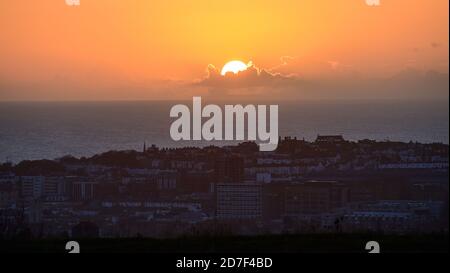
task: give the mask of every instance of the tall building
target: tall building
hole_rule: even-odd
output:
[[[94,199],[96,195],[97,182],[87,181],[76,181],[78,182],[73,182],[72,187],[73,185],[72,196],[73,200],[77,201],[81,201],[90,200]]]
[[[68,191],[67,190],[67,184],[64,178],[64,177],[59,176],[57,177],[47,177],[45,178],[44,189],[44,195],[47,196],[61,196],[65,195]]]
[[[45,177],[43,176],[21,176],[20,178],[21,192],[22,197],[29,198],[37,199],[42,197],[44,193],[44,189]]]
[[[222,219],[253,219],[262,217],[262,185],[255,183],[222,183],[216,185],[216,217]]]

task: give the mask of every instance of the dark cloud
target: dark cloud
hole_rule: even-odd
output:
[[[209,66],[207,77],[195,84],[207,88],[209,95],[214,97],[251,96],[266,99],[282,98],[287,99],[448,99],[449,77],[448,73],[443,73],[435,71],[424,71],[412,69],[406,69],[390,77],[373,78],[348,74],[337,77],[304,80],[297,77],[271,73],[264,70],[260,70],[253,66],[246,71],[236,75],[232,74],[221,76],[218,70],[213,66]]]
[[[294,75],[284,75],[280,73],[274,73],[265,69],[261,69],[250,63],[248,69],[237,74],[229,73],[225,75],[221,75],[219,70],[214,65],[208,65],[206,77],[194,83],[195,85],[199,86],[223,88],[242,88],[265,87],[280,87],[293,86],[303,81]]]
[[[349,70],[353,66],[344,64],[338,61],[323,62],[335,72],[332,77],[312,78],[305,79],[292,74],[276,73],[271,70],[261,69],[251,64],[248,69],[237,74],[228,73],[224,76],[220,75],[220,70],[212,65],[208,65],[206,76],[193,84],[194,87],[204,87],[208,95],[214,97],[230,97],[235,96],[239,97],[250,96],[268,99],[278,98],[301,99],[437,99],[448,98],[449,74],[433,71],[423,71],[411,69],[404,70],[390,77],[384,77],[374,78],[356,73],[341,73]],[[290,58],[280,59],[282,64],[293,60]],[[414,64],[415,60],[411,59],[408,63]]]

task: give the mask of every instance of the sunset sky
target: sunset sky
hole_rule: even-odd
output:
[[[0,0],[0,100],[76,100],[167,99],[186,98],[194,94],[222,97],[232,94],[271,96],[275,94],[288,97],[305,98],[397,98],[448,97],[448,92],[443,90],[448,84],[449,58],[448,0],[380,0],[380,6],[368,6],[364,0],[242,1],[148,1],[80,0],[80,6],[67,6],[64,0],[31,1],[27,0]],[[217,73],[230,59],[254,63],[249,69],[237,75],[221,76]],[[410,77],[421,82],[411,86]]]

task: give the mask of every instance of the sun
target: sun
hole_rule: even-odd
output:
[[[232,73],[236,74],[239,72],[246,70],[248,67],[248,65],[241,61],[237,60],[233,60],[226,63],[223,67],[221,71],[221,75],[224,75],[229,72],[234,72]]]

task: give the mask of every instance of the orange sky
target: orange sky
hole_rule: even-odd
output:
[[[0,100],[71,99],[154,99],[162,97],[157,90],[167,82],[173,87],[177,81],[190,82],[204,77],[207,64],[213,64],[219,68],[227,61],[234,59],[253,62],[257,67],[285,74],[294,74],[304,78],[317,80],[348,75],[361,75],[365,77],[388,77],[408,68],[426,71],[431,70],[448,73],[448,0],[382,0],[378,8],[366,5],[364,0],[256,1],[157,1],[135,0],[123,1],[101,0],[82,0],[79,7],[68,7],[63,0],[43,0],[39,1],[19,0],[10,1],[0,0]],[[127,88],[140,88],[145,91],[139,91],[128,97]],[[285,64],[279,59],[284,56],[290,56]]]

